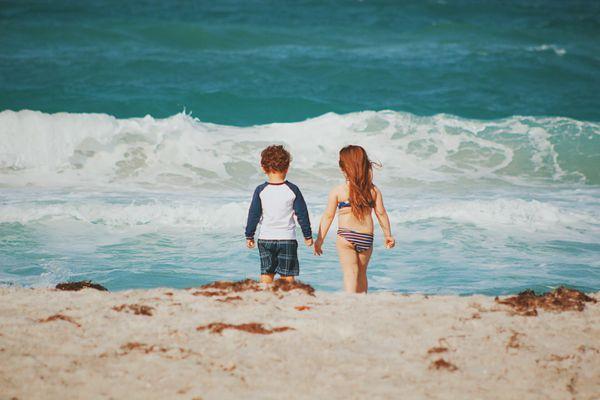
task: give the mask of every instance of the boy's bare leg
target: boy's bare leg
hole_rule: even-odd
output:
[[[260,277],[260,282],[263,283],[273,283],[274,278],[274,274],[261,274]]]
[[[281,274],[280,279],[290,283],[295,281],[295,277],[293,276],[286,276],[282,275]]]

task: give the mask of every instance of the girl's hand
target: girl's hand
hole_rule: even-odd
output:
[[[246,243],[247,248],[251,249],[255,247],[255,243],[254,240],[250,239],[248,239],[247,238]]]
[[[318,240],[314,242],[314,254],[318,256],[322,255],[323,254],[322,247],[322,242]]]
[[[387,237],[385,237],[385,247],[388,249],[390,249],[394,247],[395,245],[395,239],[391,236]]]

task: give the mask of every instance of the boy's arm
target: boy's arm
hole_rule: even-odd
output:
[[[293,205],[294,212],[297,218],[303,234],[303,237],[307,240],[312,239],[312,232],[309,215],[305,201],[299,189],[295,186],[288,185],[292,190],[296,196]]]
[[[245,230],[245,236],[247,240],[254,240],[254,237],[258,223],[259,223],[262,215],[262,205],[260,197],[260,194],[262,190],[262,185],[257,187],[254,193],[248,213],[247,222]]]

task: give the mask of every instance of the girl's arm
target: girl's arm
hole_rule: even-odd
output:
[[[389,218],[386,210],[384,205],[382,195],[379,189],[375,187],[376,196],[375,205],[375,213],[377,218],[385,237],[385,244],[386,248],[393,248],[395,245],[395,240],[392,235],[391,230]]]
[[[338,200],[337,192],[337,188],[333,188],[329,194],[328,198],[328,202],[325,210],[321,218],[318,232],[318,236],[314,244],[314,251],[315,255],[322,255],[322,245],[335,216]]]

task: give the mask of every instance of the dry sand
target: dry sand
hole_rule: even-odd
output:
[[[600,399],[600,303],[588,303],[583,311],[551,312],[540,310],[538,316],[513,315],[508,306],[498,304],[490,297],[423,296],[380,293],[353,296],[340,293],[317,293],[313,297],[298,289],[291,292],[151,289],[110,293],[87,289],[76,293],[44,289],[0,288],[0,399],[240,399],[245,398],[402,399]]]

